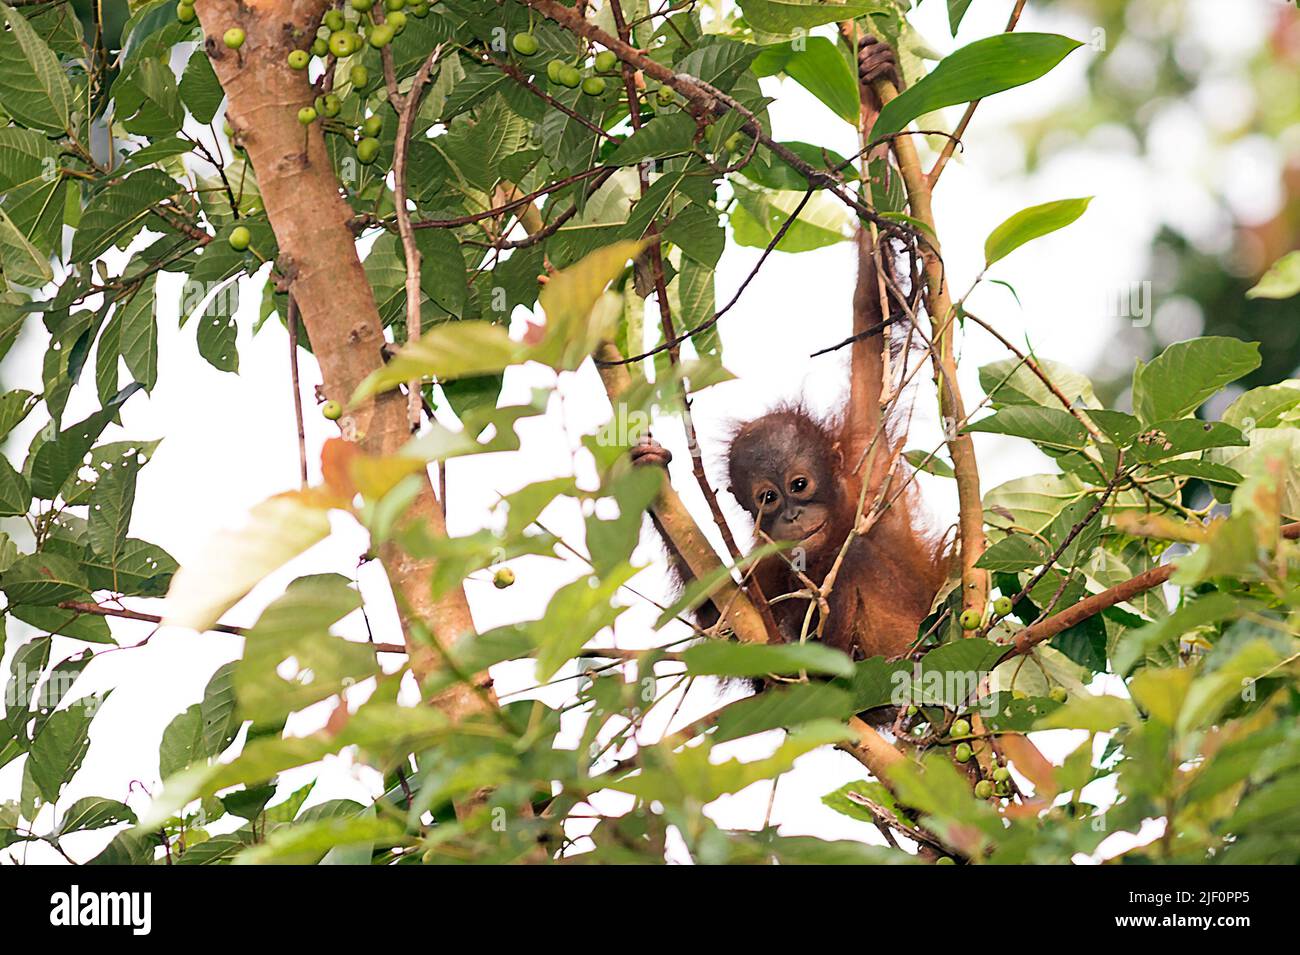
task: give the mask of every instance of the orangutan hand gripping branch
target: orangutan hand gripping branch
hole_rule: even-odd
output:
[[[821,420],[797,403],[787,403],[738,427],[725,452],[729,491],[754,521],[755,543],[789,542],[794,548],[758,560],[749,579],[769,601],[783,641],[818,639],[857,658],[904,655],[917,640],[918,631],[947,575],[948,560],[940,542],[926,533],[916,494],[896,475],[900,436],[889,432],[889,418],[881,406],[889,338],[882,310],[875,247],[871,234],[861,228],[857,236],[858,272],[854,297],[849,396],[840,413]],[[869,129],[880,107],[870,84],[876,77],[897,75],[892,49],[868,36],[859,47],[864,129]],[[666,465],[672,455],[650,439],[632,451],[636,463]],[[697,624],[707,628],[719,621],[718,609],[707,603],[697,611]],[[670,566],[683,585],[691,578],[685,564],[669,545]],[[882,243],[878,256],[886,269],[892,268],[887,246]],[[862,521],[881,502],[873,520]]]

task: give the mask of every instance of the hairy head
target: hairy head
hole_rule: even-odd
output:
[[[728,470],[731,493],[754,519],[756,527],[774,540],[801,542],[812,551],[818,551],[830,540],[842,493],[838,476],[840,456],[832,430],[800,408],[781,408],[739,427],[728,450]]]

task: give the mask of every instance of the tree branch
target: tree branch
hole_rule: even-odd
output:
[[[1170,563],[1146,571],[1100,593],[1092,595],[1064,610],[1035,622],[1015,635],[1013,644],[998,662],[1000,663],[1013,656],[1028,653],[1033,647],[1107,609],[1163,584],[1170,578],[1177,568],[1176,564]],[[1281,536],[1290,540],[1300,539],[1300,522],[1283,525],[1280,529]]]

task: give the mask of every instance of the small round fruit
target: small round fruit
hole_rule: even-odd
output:
[[[917,706],[913,705],[909,705],[906,710],[906,715],[910,717],[916,716],[919,711]]]
[[[959,762],[964,763],[969,761],[973,755],[973,751],[970,745],[966,743],[959,743],[954,749],[954,758]]]
[[[336,9],[331,9],[325,13],[323,20],[326,27],[332,32],[338,32],[344,29],[346,24],[345,18],[342,12]]]
[[[966,719],[960,718],[953,721],[948,734],[953,737],[965,737],[971,734],[971,724]]]
[[[560,71],[559,82],[564,86],[572,89],[580,86],[583,78],[580,71],[575,67],[568,65],[564,65]]]
[[[317,110],[313,107],[309,106],[300,109],[297,114],[298,120],[302,125],[307,126],[314,122],[318,116]]]
[[[974,791],[975,796],[980,799],[990,799],[994,794],[994,786],[992,782],[986,779],[984,779],[975,784]]]
[[[428,16],[429,10],[429,4],[425,2],[420,2],[412,5],[408,8],[409,12],[414,16],[422,19]]]
[[[618,62],[618,58],[612,51],[606,50],[602,50],[596,54],[594,61],[595,69],[600,72],[610,72],[614,70]]]
[[[1011,613],[1013,607],[1011,598],[1004,596],[999,596],[993,603],[994,612],[999,616],[1005,616]]]
[[[321,413],[326,420],[336,421],[341,418],[343,411],[342,405],[337,400],[327,400],[321,407]]]
[[[496,570],[494,574],[493,581],[494,586],[499,589],[506,589],[515,583],[516,576],[513,570],[508,567],[501,567]]]
[[[539,50],[539,44],[535,36],[530,33],[516,33],[512,39],[511,44],[515,52],[523,56],[532,56]]]
[[[386,23],[374,25],[368,32],[367,40],[372,48],[380,49],[388,45],[392,40],[394,36],[394,28]]]
[[[327,56],[329,52],[329,46],[327,41],[318,37],[312,43],[310,51],[312,55],[322,59]]]
[[[293,50],[288,54],[287,59],[288,65],[295,70],[302,70],[306,69],[310,61],[310,54],[305,50]]]
[[[251,232],[246,226],[238,226],[233,229],[229,235],[228,240],[230,246],[233,250],[242,252],[248,249],[251,243]]]
[[[661,86],[657,91],[656,96],[660,106],[668,106],[674,104],[676,97],[675,92],[669,87],[665,86]]]
[[[556,60],[552,60],[547,63],[546,74],[549,81],[555,84],[560,84],[560,76],[565,66],[562,61]]]
[[[374,4],[374,0],[350,0],[350,6],[355,10],[359,12],[365,12],[371,10]]]
[[[357,151],[358,159],[364,164],[370,164],[374,162],[378,156],[381,146],[379,140],[373,137],[364,137],[357,143]]]
[[[399,9],[388,13],[385,23],[388,26],[397,34],[403,32],[407,24],[407,14]]]
[[[1007,782],[1012,777],[1008,768],[999,766],[993,770],[992,775],[993,781],[998,783]]]
[[[324,96],[321,111],[327,117],[335,117],[341,110],[341,101],[337,94],[329,93]]]
[[[177,5],[176,11],[177,19],[183,23],[189,23],[194,21],[197,15],[194,6],[189,2],[182,2]]]
[[[978,629],[982,621],[981,614],[977,611],[973,609],[966,609],[961,614],[959,618],[960,625],[962,629],[970,631]]]
[[[223,130],[227,138],[233,138],[234,134],[234,130],[228,120],[223,120]]]
[[[236,50],[242,46],[246,39],[246,35],[243,29],[237,27],[233,27],[225,31],[223,38],[224,45],[229,49]]]
[[[352,47],[349,33],[345,31],[340,31],[332,34],[329,39],[328,43],[329,51],[336,57],[341,58],[349,55],[352,51]]]
[[[587,95],[598,96],[602,95],[606,89],[606,80],[598,76],[592,76],[584,79],[581,85],[582,92]]]
[[[404,0],[385,0],[385,9],[388,11],[397,11],[402,9],[406,5]]]
[[[952,857],[946,856],[942,856],[935,860],[935,865],[956,865],[955,861]]]
[[[351,67],[349,71],[349,78],[352,85],[358,89],[363,88],[368,85],[370,78],[368,68],[360,64],[356,64]]]
[[[383,126],[383,117],[377,114],[372,114],[364,119],[362,126],[362,130],[365,137],[377,137],[381,131]]]
[[[1065,687],[1058,686],[1052,688],[1049,693],[1050,698],[1057,703],[1065,703],[1068,699],[1068,692]]]

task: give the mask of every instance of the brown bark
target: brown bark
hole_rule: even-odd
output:
[[[327,154],[320,122],[304,128],[297,120],[298,109],[311,104],[314,95],[304,72],[290,69],[286,56],[312,36],[327,5],[321,0],[261,0],[253,5],[235,0],[206,0],[197,6],[212,64],[228,98],[227,116],[255,170],[266,212],[279,246],[279,271],[286,277],[320,366],[325,394],[346,406],[358,384],[382,364],[383,327],[349,227],[352,210],[343,199]],[[461,587],[436,600],[430,591],[431,560],[413,558],[387,542],[379,552],[399,607],[412,670],[421,680],[439,667],[440,654],[417,638],[413,622],[423,622],[443,647],[475,628]],[[402,396],[392,391],[350,409],[340,423],[345,435],[369,455],[394,454],[409,437]],[[444,519],[427,480],[409,513],[409,519],[425,522],[434,535],[445,534]],[[462,683],[443,694],[436,703],[454,718],[482,707],[481,697]],[[235,25],[245,30],[246,40],[238,50],[227,49],[220,38]]]

